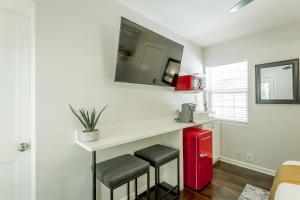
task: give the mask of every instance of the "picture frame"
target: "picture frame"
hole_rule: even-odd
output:
[[[168,59],[163,75],[162,79],[162,83],[163,82],[173,87],[176,87],[177,82],[180,70],[181,62],[178,60],[171,58]]]
[[[255,65],[256,93],[256,104],[300,104],[299,81],[299,59],[293,59],[291,60],[287,60],[276,62]]]

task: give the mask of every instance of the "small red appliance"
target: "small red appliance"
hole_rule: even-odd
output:
[[[183,132],[183,143],[184,165],[184,184],[189,187],[196,190],[200,190],[204,188],[207,184],[211,182],[213,174],[212,146],[212,131],[200,129],[201,128],[186,128]]]
[[[199,76],[193,75],[182,75],[184,76],[179,76],[177,81],[177,85],[176,86],[175,91],[194,91],[203,90],[204,88],[204,79],[200,78]]]

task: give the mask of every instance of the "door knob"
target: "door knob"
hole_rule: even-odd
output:
[[[31,146],[27,143],[20,143],[17,148],[18,151],[23,152],[29,149],[30,147]]]

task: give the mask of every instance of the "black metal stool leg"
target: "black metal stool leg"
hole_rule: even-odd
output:
[[[130,200],[130,182],[127,182],[127,196],[128,200]]]
[[[158,193],[157,189],[158,191],[157,183],[157,179],[158,171],[156,166],[155,169],[155,192],[154,190],[155,194],[155,200],[159,199],[156,197],[158,197]]]
[[[150,190],[149,192],[150,188],[149,190],[150,186],[150,173],[148,170],[147,175],[147,200],[150,200]]]
[[[113,189],[111,189],[110,192],[110,200],[113,200]]]
[[[160,183],[160,167],[158,167],[157,171],[158,170],[157,182],[159,186]]]
[[[135,198],[137,199],[138,194],[137,187],[137,178],[135,178]]]

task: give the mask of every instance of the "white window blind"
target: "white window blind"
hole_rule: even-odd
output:
[[[248,62],[241,62],[227,65],[212,67],[207,67],[207,78],[208,94],[209,106],[211,110],[215,112],[216,116],[217,117],[224,120],[242,122],[248,122]]]

